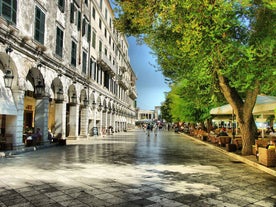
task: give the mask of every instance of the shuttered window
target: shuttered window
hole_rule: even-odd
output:
[[[58,27],[57,26],[56,37],[56,54],[61,57],[62,57],[63,53],[63,34],[64,34],[62,30]]]
[[[35,24],[34,39],[39,42],[39,43],[44,44],[44,40],[45,24],[45,15],[40,8],[36,7],[35,12]]]
[[[1,16],[11,23],[14,24],[16,24],[17,10],[17,0],[0,0],[0,16]]]
[[[77,50],[77,46],[75,42],[73,41],[72,40],[71,53],[71,65],[72,65],[76,67],[76,62]]]

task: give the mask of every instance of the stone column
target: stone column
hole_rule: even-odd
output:
[[[41,128],[40,129],[42,135],[42,139],[41,142],[44,143],[44,142],[48,142],[48,122],[49,104],[49,97],[44,97],[40,99],[36,99],[35,114],[34,123],[35,131],[35,133],[37,128]]]
[[[85,137],[87,138],[88,134],[88,107],[84,107],[86,108],[82,108],[81,111],[81,115],[80,119],[81,117],[80,124],[80,136]]]
[[[55,106],[55,135],[59,134],[60,133],[62,134],[62,138],[65,138],[66,134],[66,103],[64,102],[60,103],[56,103]]]
[[[103,135],[102,131],[103,119],[103,113],[102,108],[99,113],[100,113],[100,124],[99,135]]]
[[[71,105],[69,111],[70,116],[69,117],[69,134],[68,139],[77,139],[78,135],[78,131],[79,125],[78,121],[79,117],[79,105],[77,104],[75,105]]]
[[[23,141],[23,137],[24,111],[24,95],[25,91],[23,90],[12,90],[12,92],[14,100],[17,110],[17,115],[18,116],[14,117],[15,121],[13,130],[11,131],[15,132],[15,136],[13,133],[13,141],[12,139],[13,146],[18,147],[16,146],[21,146],[24,144]]]

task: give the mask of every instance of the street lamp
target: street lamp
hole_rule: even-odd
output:
[[[37,97],[41,97],[43,93],[44,85],[43,85],[41,80],[38,78],[37,85],[35,85],[35,94]]]
[[[94,110],[96,107],[96,103],[93,99],[92,106]]]
[[[5,71],[5,74],[3,78],[4,78],[4,83],[6,88],[11,88],[12,82],[14,77],[12,73],[12,70],[10,68],[10,53],[13,51],[11,47],[9,45],[6,49],[6,53],[8,54],[8,65]]]
[[[57,97],[56,102],[62,102],[64,99],[63,92],[62,88],[59,88],[57,92]]]
[[[74,104],[78,103],[77,102],[77,97],[75,93],[73,93],[73,95],[71,97],[71,102]]]
[[[4,76],[4,83],[6,88],[11,88],[12,83],[14,76],[13,77],[12,73],[10,69],[6,69],[6,72]]]
[[[87,107],[89,103],[88,99],[86,97],[83,101],[85,107]]]
[[[101,102],[98,107],[98,111],[101,111],[102,107]]]

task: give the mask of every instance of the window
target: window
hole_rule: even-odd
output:
[[[83,52],[82,59],[82,72],[83,74],[87,74],[87,54],[84,50]]]
[[[73,41],[72,40],[71,53],[71,65],[72,65],[76,67],[76,62],[77,50],[77,46],[75,42]]]
[[[96,15],[96,11],[94,7],[93,6],[92,12],[92,16],[95,21]]]
[[[87,37],[87,41],[90,42],[91,36],[91,27],[86,17],[83,18],[82,29],[82,36],[86,35]]]
[[[99,20],[99,27],[101,30],[102,26],[102,22],[100,18]]]
[[[86,5],[87,7],[88,5],[88,0],[84,0],[84,1]]]
[[[56,54],[61,57],[62,57],[63,53],[63,31],[58,27],[57,26],[56,37]]]
[[[70,23],[73,23],[77,25],[78,31],[80,31],[81,25],[81,15],[80,8],[76,5],[78,4],[72,3],[70,5]]]
[[[105,19],[107,22],[107,15],[108,17],[107,9],[105,7]]]
[[[107,29],[105,27],[104,31],[104,35],[106,39],[107,37]]]
[[[102,11],[103,5],[103,0],[100,0],[100,8]]]
[[[16,24],[17,10],[17,0],[0,0],[0,16],[4,17],[6,20],[14,24]]]
[[[40,8],[36,7],[35,10],[35,24],[34,39],[39,42],[39,43],[44,44],[44,40],[45,24],[45,15]]]
[[[93,31],[92,36],[92,46],[95,50],[96,46],[96,33],[97,32]]]
[[[109,89],[109,75],[106,70],[105,72],[104,70],[104,84],[103,82],[104,86],[105,87],[108,89]]]
[[[61,12],[64,12],[65,6],[65,0],[58,0],[58,6]]]
[[[77,25],[78,31],[80,31],[81,25],[81,13],[82,12],[78,11],[78,18]]]
[[[102,41],[100,39],[99,44],[99,53],[103,52],[102,51]]]
[[[104,51],[105,56],[107,56],[107,48],[105,48]]]

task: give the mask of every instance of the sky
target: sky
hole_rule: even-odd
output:
[[[165,82],[165,79],[161,72],[156,70],[155,66],[157,65],[154,55],[151,52],[150,48],[145,45],[137,45],[135,37],[128,37],[129,49],[129,53],[130,61],[132,68],[137,76],[136,87],[138,97],[137,98],[137,107],[143,110],[154,110],[154,106],[161,106],[161,104],[165,99],[165,92],[169,92],[171,90]]]

